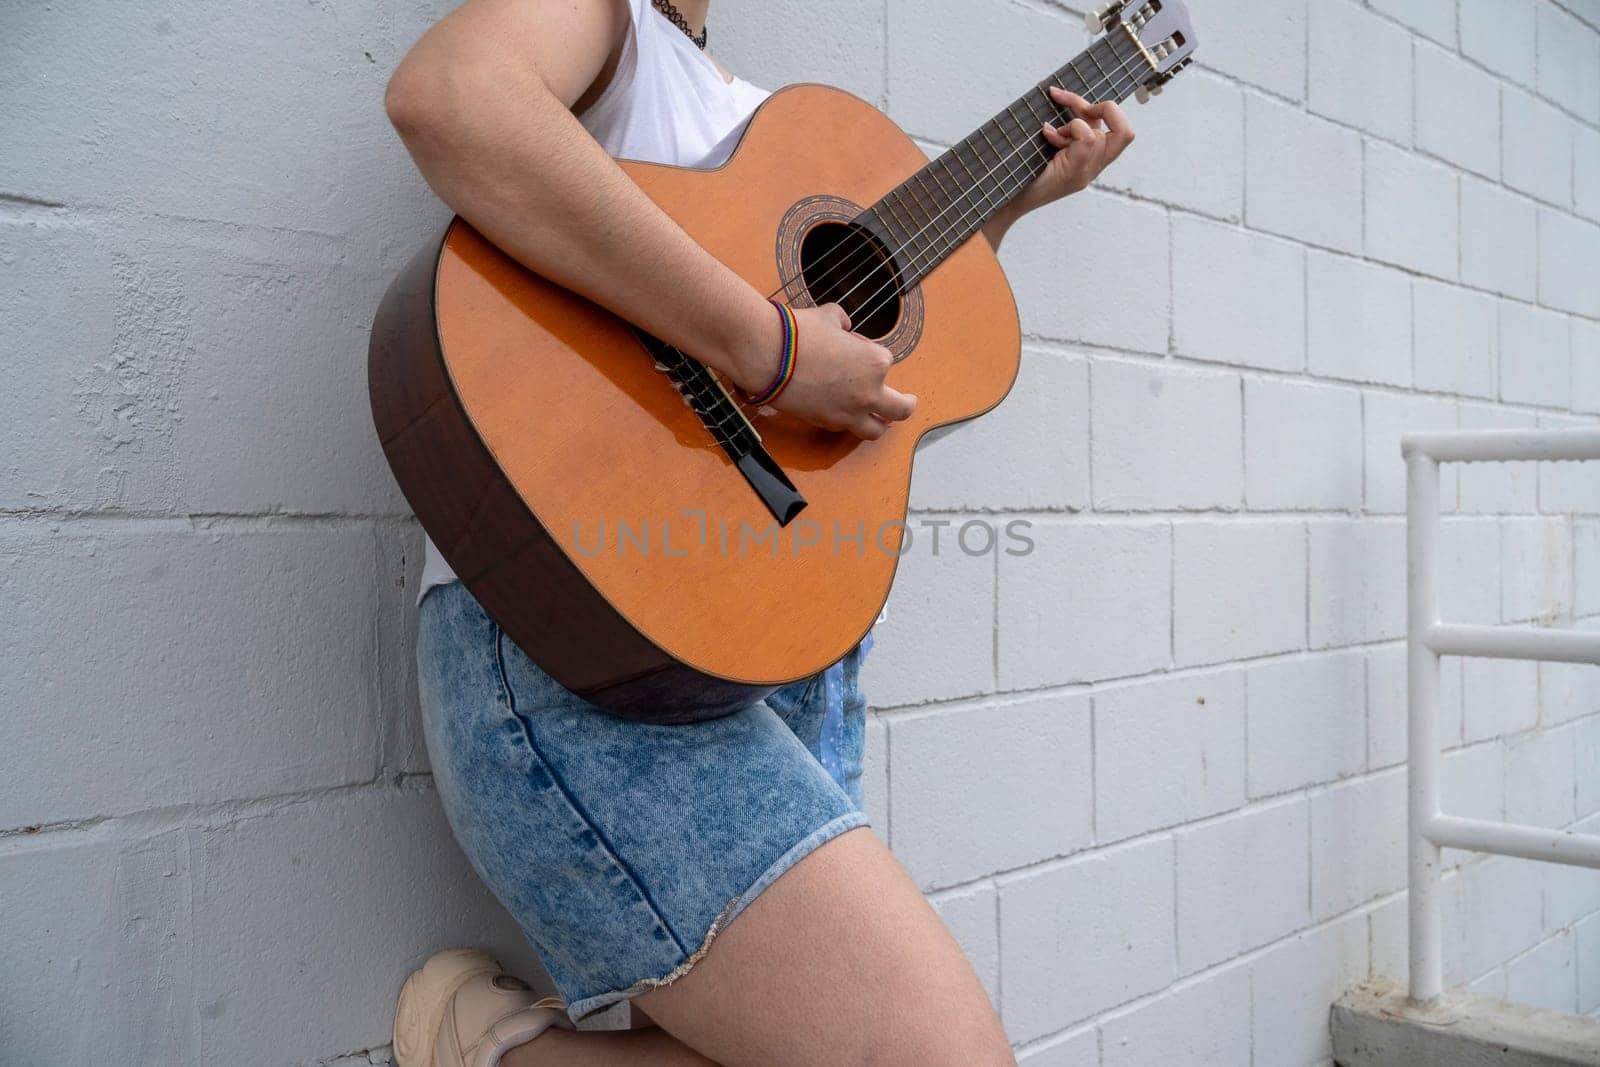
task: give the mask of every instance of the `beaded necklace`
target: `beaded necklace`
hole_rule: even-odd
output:
[[[706,28],[702,27],[700,34],[696,36],[684,17],[670,0],[652,0],[653,6],[666,18],[684,33],[696,46],[702,50],[706,48],[708,37]]]

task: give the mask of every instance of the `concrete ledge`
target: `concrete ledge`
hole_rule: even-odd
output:
[[[1550,1067],[1555,1064],[1600,1067],[1600,1020],[1488,999],[1460,989],[1448,990],[1426,1010],[1410,1003],[1405,986],[1389,978],[1376,978],[1342,996],[1332,1010],[1332,1033],[1336,1063],[1342,1067]]]

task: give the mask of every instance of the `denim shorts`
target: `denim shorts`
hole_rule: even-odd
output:
[[[866,704],[857,675],[871,636],[829,671],[787,686],[736,714],[692,725],[653,726],[609,715],[556,683],[509,640],[459,581],[430,589],[421,603],[417,651],[423,724],[436,785],[453,832],[477,872],[518,922],[576,1019],[680,977],[705,954],[716,934],[775,879],[820,844],[867,821],[860,804]]]

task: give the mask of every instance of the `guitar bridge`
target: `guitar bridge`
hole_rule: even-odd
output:
[[[655,361],[656,368],[666,375],[781,527],[786,526],[807,506],[807,502],[783,470],[766,450],[759,434],[718,378],[705,366],[674,347],[635,327],[635,333]]]

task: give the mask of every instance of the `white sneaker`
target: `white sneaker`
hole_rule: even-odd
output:
[[[553,1025],[571,1029],[563,1002],[557,997],[539,998],[525,982],[504,972],[496,961],[480,950],[458,949],[437,953],[407,979],[400,993],[393,1028],[393,1050],[398,1067],[496,1067],[505,1052],[538,1036]]]

